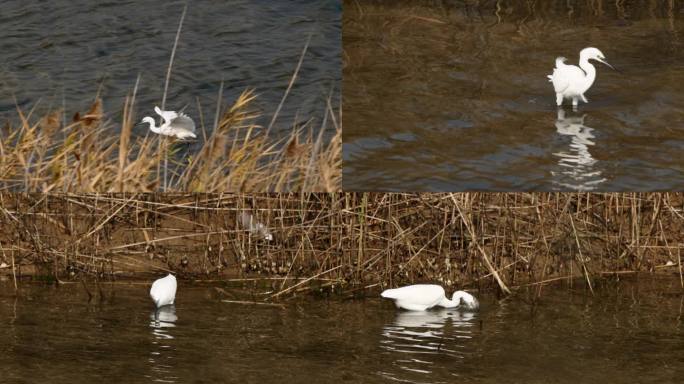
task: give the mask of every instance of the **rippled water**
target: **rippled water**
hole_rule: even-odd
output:
[[[344,188],[348,190],[449,191],[478,190],[684,190],[684,58],[684,4],[677,2],[542,1],[538,2],[489,1],[481,2],[375,1],[362,2],[350,0],[344,2],[343,30],[344,62],[343,97],[345,113],[344,146]],[[597,46],[620,72],[597,63],[597,80],[586,95],[590,104],[581,104],[577,113],[566,106],[564,116],[557,114],[554,91],[546,76],[552,72],[556,56],[564,56],[576,66],[581,48]]]
[[[90,303],[81,285],[53,286],[22,284],[16,297],[11,284],[0,284],[0,362],[2,383],[54,382],[89,383],[94,381],[139,382],[319,383],[340,382],[389,383],[394,382],[429,383],[476,382],[545,383],[609,382],[614,383],[651,382],[676,383],[684,369],[683,298],[678,279],[598,284],[594,297],[581,287],[546,288],[536,302],[526,293],[500,301],[484,295],[480,312],[473,313],[445,310],[417,313],[397,311],[391,303],[377,299],[346,301],[300,300],[286,301],[283,307],[224,303],[212,287],[199,287],[180,281],[176,307],[166,308],[155,317],[145,285],[103,284],[104,301],[97,296]]]
[[[132,92],[138,73],[141,77],[137,102],[138,116],[153,114],[152,107],[161,102],[167,67],[184,1],[70,1],[29,2],[12,0],[3,2],[0,21],[0,116],[10,116],[15,108],[13,95],[23,109],[31,108],[42,98],[40,108],[61,108],[63,101],[70,115],[79,110],[83,112],[93,101],[100,85],[106,111],[116,117],[122,112],[124,95]],[[200,101],[205,115],[213,116],[221,80],[225,80],[224,103],[233,102],[245,88],[255,88],[259,96],[254,108],[271,118],[291,78],[309,34],[312,40],[297,81],[281,113],[281,127],[290,126],[298,113],[303,120],[312,117],[322,120],[327,98],[332,89],[338,90],[341,78],[340,39],[341,4],[337,1],[321,0],[263,1],[202,1],[190,1],[176,53],[167,102],[168,109],[187,107],[186,111],[199,121],[196,98]]]

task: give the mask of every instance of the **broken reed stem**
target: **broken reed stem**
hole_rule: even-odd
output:
[[[584,257],[582,253],[582,248],[580,244],[573,218],[571,213],[568,213],[573,231],[575,241],[578,251],[579,259],[583,274],[587,282],[589,288],[593,296],[594,293],[590,278],[589,273],[586,267]]]
[[[221,302],[234,304],[253,305],[258,305],[276,307],[284,309],[286,308],[285,305],[277,303],[272,303],[253,301],[247,301],[231,300],[227,300],[223,299],[225,300],[221,300]]]
[[[678,265],[680,281],[680,286],[681,284],[682,289],[684,289],[684,277],[682,271],[681,251],[682,246],[681,243],[679,248],[678,246],[677,253]]]

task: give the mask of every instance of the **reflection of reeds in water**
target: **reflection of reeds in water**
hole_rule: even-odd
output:
[[[61,126],[61,110],[34,119],[33,111],[25,112],[17,108],[18,125],[8,125],[0,137],[0,188],[18,191],[76,191],[80,192],[133,191],[140,192],[160,190],[164,185],[164,176],[157,170],[164,169],[164,153],[169,154],[169,191],[285,191],[296,190],[331,191],[339,189],[341,174],[341,129],[336,120],[328,119],[329,125],[317,127],[323,131],[334,130],[335,134],[329,143],[322,134],[314,135],[312,126],[294,127],[288,136],[281,138],[267,137],[253,121],[257,114],[250,110],[250,104],[256,96],[248,89],[221,116],[217,127],[196,152],[187,158],[173,155],[182,145],[163,139],[160,151],[155,143],[161,138],[154,136],[132,137],[135,92],[125,100],[122,124],[106,121],[99,98],[83,116],[77,113],[67,126]],[[337,113],[329,104],[328,115]]]
[[[274,298],[304,292],[356,294],[370,288],[422,282],[441,283],[450,292],[456,289],[494,286],[504,291],[527,285],[538,287],[551,281],[583,279],[591,287],[598,278],[630,274],[662,272],[681,277],[680,253],[684,243],[684,195],[678,193],[664,194],[487,194],[473,193],[451,194],[274,194],[238,195],[226,194],[50,195],[0,194],[0,224],[6,230],[0,233],[0,263],[7,266],[0,274],[12,275],[9,266],[16,265],[18,275],[40,274],[77,281],[84,277],[112,278],[150,271],[173,271],[181,277],[260,282],[268,286]],[[273,235],[270,242],[241,219],[250,215]]]

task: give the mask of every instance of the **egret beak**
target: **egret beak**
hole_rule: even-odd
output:
[[[615,71],[619,72],[621,71],[619,71],[606,61],[600,58],[596,58],[596,60],[604,64],[609,67]]]

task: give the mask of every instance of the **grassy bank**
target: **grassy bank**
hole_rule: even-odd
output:
[[[131,131],[140,118],[133,113],[135,105],[135,92],[125,99],[122,121],[112,121],[105,116],[100,100],[96,101],[88,111],[77,113],[65,124],[64,111],[58,110],[43,116],[37,116],[31,111],[16,110],[18,125],[7,122],[0,132],[0,189],[14,191],[75,192],[176,191],[205,192],[234,191],[334,191],[340,189],[341,175],[341,130],[339,114],[329,103],[322,124],[315,127],[310,123],[294,126],[288,136],[275,138],[266,128],[258,126],[255,121],[259,114],[250,107],[256,96],[252,91],[246,91],[230,105],[220,108],[221,112],[214,117],[200,116],[198,123],[199,149],[188,154],[189,145],[156,135],[134,136]]]
[[[0,273],[9,278],[26,274],[48,276],[62,280],[113,279],[149,272],[173,271],[183,278],[221,280],[250,278],[271,282],[275,296],[328,287],[348,291],[430,281],[453,287],[494,288],[504,293],[521,286],[541,286],[552,281],[581,279],[589,290],[597,279],[643,273],[663,273],[681,277],[681,251],[684,246],[684,195],[680,194],[343,194],[310,194],[183,194],[35,195],[0,194],[0,223],[5,230],[0,235]],[[247,214],[273,233],[271,242],[256,230],[251,232],[243,217]]]

